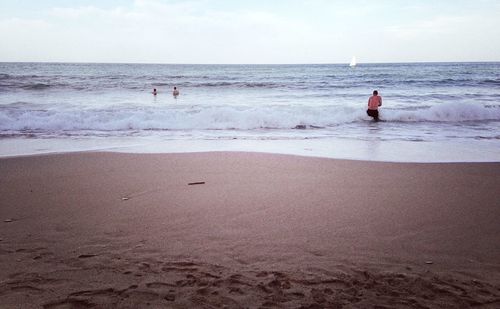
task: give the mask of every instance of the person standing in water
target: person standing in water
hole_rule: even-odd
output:
[[[368,116],[373,117],[374,121],[379,121],[379,116],[378,107],[382,106],[382,97],[378,95],[378,91],[374,89],[373,94],[369,99],[368,102],[368,107],[367,112]]]
[[[176,87],[174,87],[173,94],[174,97],[177,97],[179,94],[179,92]]]
[[[157,90],[158,89],[154,88],[152,93],[155,97],[157,94]]]

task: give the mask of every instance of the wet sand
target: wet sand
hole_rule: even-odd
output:
[[[500,305],[500,163],[446,163],[432,164],[367,162],[252,153],[215,152],[211,153],[171,154],[78,153],[7,158],[0,159],[0,303],[3,308],[109,308],[165,307],[170,308],[373,308],[465,308],[473,306],[497,309]]]

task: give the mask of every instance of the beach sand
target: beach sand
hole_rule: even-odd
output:
[[[0,308],[140,308],[144,307],[161,308],[439,308],[500,308],[500,163],[463,163],[429,164],[368,162],[254,153],[215,152],[211,153],[165,154],[78,153],[20,157],[0,159]]]

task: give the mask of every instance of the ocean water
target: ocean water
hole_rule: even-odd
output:
[[[0,63],[0,156],[85,150],[105,150],[143,152],[207,151],[220,150],[264,151],[347,158],[405,161],[500,161],[500,63],[445,63],[361,64],[352,69],[346,64],[296,65],[180,65],[158,64],[82,64],[60,63]],[[375,88],[384,99],[380,114],[382,122],[374,123],[366,114],[367,99]],[[175,85],[181,91],[176,99],[170,94]],[[152,96],[153,87],[159,91],[157,96]]]

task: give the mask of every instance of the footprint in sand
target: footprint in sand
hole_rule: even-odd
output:
[[[151,282],[146,284],[146,287],[154,289],[163,288],[167,288],[175,287],[176,285],[176,284],[164,282]]]
[[[47,303],[43,305],[43,309],[54,309],[73,308],[89,308],[94,307],[94,304],[86,300],[74,299],[67,299],[63,300]]]

